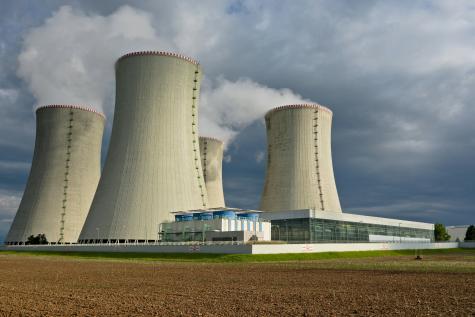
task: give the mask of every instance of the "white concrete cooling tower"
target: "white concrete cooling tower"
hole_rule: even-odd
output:
[[[208,208],[208,199],[200,159],[198,132],[198,105],[201,75],[201,68],[196,61],[179,55],[162,52],[138,52],[124,55],[116,62],[116,104],[110,144],[102,176],[88,216],[79,240],[86,243],[95,241],[156,240],[159,228],[159,224],[171,218],[170,212],[193,209]]]
[[[224,147],[224,143],[218,139],[207,137],[199,137],[200,145],[200,151],[202,168],[208,196],[209,208],[225,207],[222,178],[222,164]]]
[[[334,177],[331,152],[331,135],[332,113],[328,108],[315,104],[304,104],[302,105],[292,105],[279,107],[269,111],[265,116],[267,132],[268,151],[266,178],[260,206],[260,210],[271,211],[278,211],[304,209],[312,209],[326,211],[341,212],[341,208]]]
[[[30,235],[45,234],[49,242],[65,243],[76,242],[89,210],[100,176],[100,152],[105,119],[103,115],[90,109],[77,106],[52,105],[38,108],[36,112],[37,123],[35,147],[29,178],[19,208],[6,239],[6,244],[15,244],[24,243]]]

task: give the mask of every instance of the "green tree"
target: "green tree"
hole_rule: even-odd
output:
[[[475,227],[474,225],[470,225],[467,229],[466,234],[464,241],[475,241]]]
[[[33,245],[49,244],[45,234],[39,234],[35,236],[33,235],[32,235],[27,238],[27,240],[26,244]]]
[[[442,224],[435,224],[434,232],[435,240],[436,241],[446,241],[450,240],[450,236],[447,232],[445,226]]]

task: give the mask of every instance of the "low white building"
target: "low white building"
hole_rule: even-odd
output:
[[[271,240],[271,225],[270,221],[262,220],[259,216],[260,212],[249,210],[229,209],[207,210],[191,211],[175,213],[175,221],[162,223],[160,229],[161,241],[168,242],[199,241],[267,241]]]

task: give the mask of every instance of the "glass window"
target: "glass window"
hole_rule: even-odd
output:
[[[416,237],[434,240],[433,231],[429,230],[372,224],[360,222],[350,222],[331,220],[312,218],[303,218],[299,219],[275,220],[271,221],[271,234],[272,240],[289,241],[289,243],[328,242],[369,242],[369,235],[377,235],[399,237]]]

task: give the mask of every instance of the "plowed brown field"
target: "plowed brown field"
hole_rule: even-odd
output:
[[[296,316],[379,316],[383,315],[396,316],[475,316],[475,273],[442,273],[334,270],[314,267],[311,262],[301,263],[184,263],[83,260],[71,258],[6,255],[0,255],[0,315],[5,316],[114,316],[118,315],[137,316]]]

